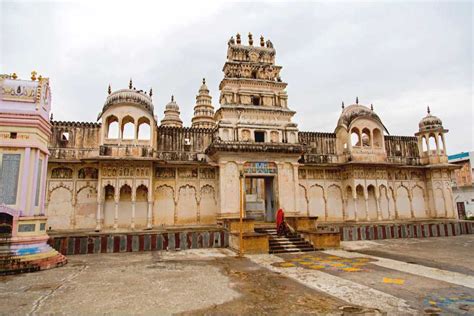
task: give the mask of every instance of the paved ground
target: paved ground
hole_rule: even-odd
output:
[[[222,249],[192,250],[177,252],[159,252],[87,255],[70,256],[68,265],[61,268],[35,273],[0,278],[0,315],[51,314],[93,315],[100,314],[126,315],[133,314],[235,315],[342,314],[450,314],[474,314],[474,236],[463,235],[458,237],[357,242],[343,243],[343,250],[281,255],[252,255],[242,259],[236,258],[230,251]]]

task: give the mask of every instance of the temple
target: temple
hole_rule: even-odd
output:
[[[281,72],[282,68],[276,62],[276,50],[272,42],[261,37],[255,45],[251,33],[246,46],[238,33],[227,42],[227,59],[223,68],[224,75],[219,87],[219,105],[214,112],[211,95],[204,79],[198,90],[191,127],[183,127],[178,104],[172,96],[161,118],[153,103],[152,91],[136,90],[131,79],[128,88],[113,91],[110,87],[97,122],[68,122],[52,120],[48,149],[51,155],[47,165],[45,200],[49,227],[54,230],[87,230],[150,229],[159,227],[213,225],[225,219],[239,218],[240,208],[240,182],[244,183],[244,217],[263,222],[274,221],[276,210],[283,207],[288,217],[318,217],[319,223],[402,221],[456,218],[451,187],[454,166],[447,162],[445,135],[446,131],[440,119],[428,112],[420,121],[417,132],[411,136],[392,136],[372,105],[362,105],[357,98],[354,104],[343,106],[333,132],[302,132],[293,118],[296,108],[291,106]]]
[[[45,213],[46,179],[49,152],[48,147],[48,142],[51,135],[51,126],[49,119],[51,96],[48,78],[36,77],[36,72],[32,72],[31,80],[20,80],[16,74],[8,75],[0,75],[0,227],[0,275],[7,274],[36,271],[61,266],[67,262],[66,258],[48,245],[47,224],[47,218]]]

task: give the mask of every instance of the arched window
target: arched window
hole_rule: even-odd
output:
[[[119,135],[119,129],[118,118],[114,116],[109,116],[106,121],[107,123],[107,138],[112,139],[118,139]]]
[[[122,121],[122,139],[134,139],[135,137],[135,127],[133,118],[129,116],[126,116]]]
[[[356,146],[361,146],[360,136],[359,131],[357,128],[353,128],[351,132],[351,144],[353,147]]]
[[[429,137],[429,145],[430,151],[436,151],[437,148],[436,143],[435,137],[432,133]]]
[[[366,128],[365,127],[362,131],[362,141],[363,147],[370,147],[371,145],[371,139],[370,130]]]
[[[382,147],[383,138],[380,129],[374,129],[373,132],[373,141],[374,147]]]
[[[440,133],[438,136],[438,146],[441,154],[442,153],[444,152],[444,146],[443,141]]]
[[[151,134],[150,123],[148,119],[144,117],[143,117],[138,120],[138,139],[141,140],[147,140],[151,139]]]
[[[426,137],[423,136],[421,141],[422,143],[422,151],[425,152],[427,151],[427,141]]]
[[[258,96],[252,96],[252,104],[255,105],[260,105],[260,97]]]

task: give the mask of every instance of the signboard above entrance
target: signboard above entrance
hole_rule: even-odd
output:
[[[244,173],[247,174],[276,174],[277,172],[277,167],[275,163],[273,162],[246,162],[244,165]]]

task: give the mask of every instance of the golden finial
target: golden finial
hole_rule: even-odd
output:
[[[129,89],[132,89],[133,85],[132,80],[130,77],[129,85]]]
[[[149,95],[151,98],[152,96],[152,88],[150,88]]]
[[[249,41],[249,45],[252,46],[253,46],[253,36],[249,31],[248,37]]]
[[[236,42],[239,46],[241,43],[241,37],[239,33],[237,33],[236,36]]]
[[[36,71],[32,71],[31,74],[31,79],[32,81],[36,81],[37,77],[36,79],[37,72]]]
[[[111,85],[109,83],[108,88],[108,94],[110,95],[112,91],[111,89]]]
[[[18,78],[16,73],[13,73],[11,77],[12,79],[16,80]]]
[[[431,110],[430,112],[430,108],[431,107],[427,106],[427,113],[430,114]]]
[[[263,47],[265,46],[264,38],[262,34],[260,37],[260,46]]]

